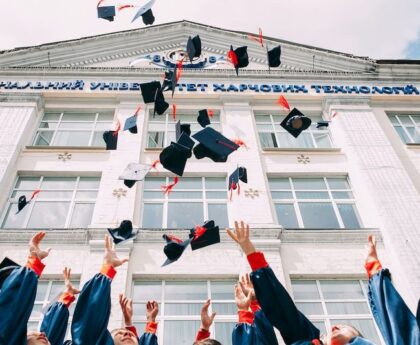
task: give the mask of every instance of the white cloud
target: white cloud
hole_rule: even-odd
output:
[[[265,35],[276,37],[295,42],[375,58],[403,58],[406,46],[415,39],[420,26],[420,2],[416,0],[391,1],[387,0],[295,0],[291,1],[273,0],[157,0],[153,10],[158,24],[185,19],[228,29],[257,32],[260,26]],[[135,11],[127,10],[119,13],[114,22],[96,19],[96,0],[15,0],[2,6],[0,17],[0,50],[77,38],[122,30],[127,30],[145,26],[140,21],[130,24]],[[144,3],[145,0],[127,0],[127,3]],[[121,4],[121,0],[113,2]]]

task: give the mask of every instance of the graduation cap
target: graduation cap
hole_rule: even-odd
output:
[[[267,56],[269,68],[273,68],[278,67],[281,65],[280,55],[281,57],[281,46],[274,47],[273,49],[269,50],[267,45]]]
[[[317,121],[316,128],[318,129],[323,127],[327,127],[329,126],[329,122],[331,121],[319,121],[318,123]]]
[[[4,282],[12,272],[15,269],[21,266],[12,260],[7,257],[5,257],[0,263],[0,291]]]
[[[141,109],[141,106],[138,106],[133,116],[127,118],[124,125],[123,131],[129,130],[131,132],[129,133],[136,134],[137,132],[137,120],[138,114]]]
[[[165,238],[166,244],[164,248],[164,252],[167,257],[167,260],[163,263],[162,267],[170,264],[178,260],[191,242],[192,239],[190,238],[184,241],[174,236],[164,234],[166,235],[163,235],[164,240]]]
[[[112,229],[108,228],[108,231],[110,235],[113,239],[114,244],[118,244],[124,241],[134,238],[137,234],[138,233],[133,233],[133,229],[132,222],[129,220],[123,220],[118,228]]]
[[[213,115],[213,112],[210,110],[204,109],[199,111],[199,114],[197,118],[197,122],[201,125],[201,127],[205,128],[206,126],[211,124],[210,117],[214,116]]]
[[[198,34],[193,38],[189,37],[187,44],[187,53],[190,60],[191,63],[195,57],[196,58],[197,58],[201,56],[201,50],[202,52],[201,45],[201,40]]]
[[[118,135],[118,131],[105,131],[103,134],[103,138],[106,144],[106,150],[115,150],[117,149]]]
[[[232,44],[230,50],[228,53],[228,60],[233,63],[233,64],[235,68],[237,76],[238,74],[239,68],[243,68],[248,66],[249,64],[249,59],[247,51],[247,46],[240,47],[233,50]]]
[[[98,18],[101,18],[112,22],[113,20],[114,22],[114,16],[116,15],[116,11],[115,6],[98,6],[97,8]],[[102,2],[101,0],[100,3]]]
[[[175,72],[176,66],[174,70],[165,71],[164,81],[163,81],[162,85],[162,89],[163,91],[167,91],[171,90],[172,92],[172,96],[173,96],[176,86],[177,82],[176,81],[176,70]]]
[[[303,114],[298,110],[298,109],[294,108],[292,110],[287,116],[281,123],[280,125],[288,132],[293,136],[296,138],[300,135],[302,131],[306,130],[310,126],[312,122],[310,118],[307,117]]]
[[[41,190],[37,189],[38,190],[33,191],[29,200],[28,202],[25,195],[20,196],[18,200],[18,211],[15,213],[17,214],[33,200],[36,195],[40,193]]]
[[[151,9],[154,4],[157,0],[151,0],[141,7],[140,8],[134,17],[132,21],[133,22],[141,16],[144,24],[147,25],[151,25],[155,22],[155,18]]]
[[[180,142],[182,137],[182,143],[178,142],[172,142],[168,147],[164,148],[160,154],[159,158],[160,162],[164,168],[182,177],[186,164],[187,160],[192,156],[192,148],[191,143],[189,147],[183,143],[187,143],[188,138],[192,142],[192,146],[194,143],[191,138],[184,133],[182,133],[179,140]]]
[[[207,127],[193,135],[192,137],[201,143],[194,148],[194,154],[197,159],[201,159],[207,157],[211,159],[216,162],[226,162],[229,155],[233,152],[237,150],[240,146],[235,143],[224,136],[219,132],[210,127]]]
[[[239,181],[241,181],[245,183],[247,183],[247,172],[246,168],[242,167],[238,167],[229,177],[228,189],[230,192],[230,200],[232,200],[232,194],[233,190],[238,190],[238,196],[240,193],[240,186]]]
[[[144,83],[140,84],[140,87],[142,94],[143,99],[146,104],[155,102],[156,96],[158,90],[161,89],[161,84],[157,81],[151,81],[153,82]]]
[[[119,176],[119,180],[124,180],[124,184],[129,188],[131,188],[138,181],[142,181],[150,170],[151,170],[152,166],[152,165],[143,164],[135,163],[129,163],[125,170],[123,172],[121,176]]]
[[[188,136],[192,135],[191,134],[190,124],[181,124],[180,119],[176,124],[176,141],[178,141],[181,136],[182,133],[184,133]]]
[[[215,222],[212,220],[210,221],[206,221],[203,226],[196,226],[195,228],[190,230],[191,247],[193,251],[199,249],[218,243],[220,243],[220,236],[219,227],[215,226]]]
[[[169,108],[169,104],[166,102],[161,88],[159,88],[156,93],[154,109],[154,116],[157,112],[158,115],[163,115],[168,108]]]

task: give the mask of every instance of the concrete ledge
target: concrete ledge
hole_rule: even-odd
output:
[[[39,152],[57,152],[64,152],[62,151],[71,152],[84,152],[105,153],[110,152],[105,149],[106,148],[96,147],[87,147],[67,146],[26,146],[24,151],[22,152],[24,153]]]
[[[292,152],[317,153],[341,153],[341,148],[265,148],[263,149],[262,150],[263,154],[268,153],[285,153]]]
[[[369,234],[375,235],[378,242],[382,242],[382,238],[380,230],[376,228],[365,228],[363,229],[342,229],[322,230],[310,229],[288,230],[283,230],[280,236],[280,239],[283,244],[288,243],[342,243],[347,244],[360,243],[364,244],[367,243],[367,238]]]

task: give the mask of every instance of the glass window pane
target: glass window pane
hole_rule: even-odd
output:
[[[361,227],[358,219],[357,214],[356,208],[354,204],[337,204],[338,209],[340,213],[345,228],[355,229],[359,229]]]
[[[203,187],[202,182],[202,178],[196,178],[186,177],[188,178],[184,178],[180,179],[178,183],[176,188],[179,190],[184,189],[202,189]]]
[[[51,143],[54,132],[50,131],[39,131],[36,136],[35,140],[34,141],[34,145],[39,146],[49,146]]]
[[[60,189],[58,190],[67,189],[75,189],[76,179],[75,177],[45,177],[42,183],[41,190],[48,189]]]
[[[328,192],[296,192],[296,197],[299,199],[329,199],[329,195]]]
[[[312,139],[311,134],[307,132],[304,132],[300,134],[298,138],[295,139],[294,145],[293,147],[309,148],[313,148],[314,147],[314,143]]]
[[[93,123],[85,122],[61,122],[58,128],[61,130],[68,129],[91,130],[93,129]]]
[[[99,188],[100,178],[96,177],[80,177],[79,183],[78,185],[78,189],[97,189]]]
[[[29,205],[20,211],[19,214],[15,214],[18,210],[17,203],[13,203],[9,205],[5,218],[3,222],[3,227],[8,228],[23,228],[24,226],[24,222],[28,213],[30,209]]]
[[[216,322],[215,325],[215,338],[222,344],[231,344],[232,342],[232,334],[233,330],[236,325],[236,323],[232,322]]]
[[[259,135],[261,146],[264,148],[274,148],[279,147],[276,140],[275,133],[271,132],[267,133],[263,132],[260,132]]]
[[[96,117],[96,113],[64,113],[63,118],[62,116],[62,121],[87,121],[92,122],[94,121]]]
[[[339,224],[334,212],[333,208],[331,203],[299,203],[299,206],[305,229],[306,228],[339,228]]]
[[[227,197],[227,193],[224,191],[215,191],[217,192],[211,191],[213,192],[206,192],[206,198],[209,199],[226,199]]]
[[[51,301],[56,298],[59,298],[60,296],[63,292],[65,288],[63,281],[52,281],[51,284],[51,289],[47,298],[48,301]],[[77,285],[74,286],[77,287]]]
[[[200,202],[195,203],[173,202],[169,202],[168,205],[168,213],[167,228],[179,228],[188,229],[193,227],[198,224],[202,224],[204,216],[203,215],[203,204]]]
[[[398,117],[401,122],[404,126],[413,126],[414,124],[410,117],[406,115],[399,115]]]
[[[275,203],[275,207],[278,219],[279,224],[286,228],[290,228],[292,229],[299,228],[299,227],[295,211],[294,206],[293,204],[285,204]]]
[[[169,195],[169,199],[197,199],[202,200],[203,198],[203,193],[200,191],[193,191],[195,192],[189,191],[182,191],[174,190],[176,191],[172,191]]]
[[[214,300],[230,300],[234,299],[233,292],[233,286],[237,283],[233,281],[212,281],[211,284],[211,298]]]
[[[331,324],[334,325],[338,325],[342,324],[346,325],[351,325],[357,329],[365,338],[371,341],[375,344],[381,344],[381,342],[375,328],[374,323],[372,320],[362,320],[350,319],[352,320],[346,319],[334,319],[336,320],[331,320]]]
[[[105,148],[106,146],[106,145],[103,139],[103,132],[94,132],[93,140],[91,146],[94,147],[100,147]]]
[[[284,192],[272,191],[271,194],[273,199],[294,199],[293,196],[292,192]]]
[[[34,177],[20,176],[16,184],[16,189],[20,189],[33,190],[37,188],[38,188],[40,179],[39,177]]]
[[[27,228],[44,228],[48,229],[53,228],[64,228],[70,204],[69,202],[36,202],[33,207],[33,208],[28,224]]]
[[[53,145],[56,146],[88,146],[91,134],[91,132],[87,131],[57,131],[55,136]]]
[[[229,226],[227,209],[227,205],[225,204],[215,204],[211,203],[213,204],[208,204],[208,217],[209,219],[214,220],[217,225],[222,228],[227,227]]]
[[[327,178],[328,186],[329,184],[330,189],[350,189],[350,186],[348,182],[347,178],[343,177],[341,178]]]
[[[328,333],[326,331],[325,322],[321,321],[315,321],[311,320],[311,321],[315,327],[319,329],[320,330],[320,334],[324,334]]]
[[[38,198],[41,199],[64,199],[69,200],[72,198],[73,194],[73,192],[71,191],[46,191],[40,190],[42,191],[38,194]]]
[[[44,122],[44,121],[40,123],[39,128],[40,129],[56,129],[58,125],[58,122]]]
[[[394,126],[395,129],[400,137],[404,143],[410,143],[411,141],[411,140],[408,136],[403,128],[404,127],[398,126]]]
[[[42,121],[58,121],[61,115],[61,113],[45,113],[43,117]]]
[[[136,301],[146,301],[153,300],[160,301],[162,297],[162,284],[160,281],[156,282],[150,282],[144,281],[146,282],[135,282],[134,284],[133,295],[133,300]]]
[[[207,299],[207,284],[205,281],[183,282],[167,281],[165,285],[165,296],[166,300],[195,300],[202,301]]]
[[[290,183],[288,178],[273,178],[269,179],[269,186],[271,190],[275,190],[279,189],[290,190],[291,188]]]
[[[332,195],[334,199],[349,199],[354,198],[353,193],[351,192],[332,192]]]
[[[49,284],[49,282],[40,280],[38,283],[37,287],[37,291],[35,300],[39,302],[39,301],[43,302],[42,301],[46,300],[47,296],[46,296]]]
[[[325,299],[338,299],[342,300],[349,299],[365,299],[359,281],[344,281],[324,280],[320,281],[322,291]]]
[[[81,191],[76,193],[76,199],[96,199],[98,192],[96,191]]]
[[[84,204],[75,204],[71,221],[70,226],[70,227],[75,228],[84,228],[90,225],[92,217],[95,204],[91,203],[86,203]]]
[[[224,190],[226,188],[227,182],[226,178],[224,177],[206,177],[205,180],[206,190],[216,189],[220,189]]]
[[[296,305],[300,312],[301,311],[303,314],[308,315],[322,315],[324,314],[323,310],[322,305],[321,303],[313,303],[307,302],[305,303],[301,302],[297,302]]]
[[[102,131],[103,134],[103,131],[106,131],[110,129],[112,125],[112,122],[98,122],[95,126],[95,130],[98,131]]]
[[[293,293],[294,299],[299,300],[305,300],[320,299],[320,298],[317,286],[315,280],[307,280],[309,281],[303,280],[293,280],[292,283]]]
[[[370,310],[366,302],[328,302],[326,303],[327,311],[329,314],[339,315],[350,314],[369,314]]]
[[[202,307],[202,303],[165,303],[165,316],[184,315],[192,316],[196,316],[200,315],[201,309]]]
[[[99,114],[98,119],[98,121],[101,121],[112,122],[114,118],[114,113],[112,112],[108,113],[103,113]]]
[[[144,185],[144,189],[154,189],[161,190],[161,186],[166,184],[166,178],[164,177],[147,177],[145,180]]]
[[[279,142],[278,147],[283,148],[291,148],[298,147],[296,144],[296,139],[287,132],[285,132],[281,131],[283,132],[278,132],[277,135]]]
[[[191,344],[195,337],[196,333],[200,326],[200,321],[181,321],[164,321],[164,329],[163,344],[169,345]]]
[[[163,148],[164,144],[164,139],[165,133],[163,132],[149,132],[148,135],[148,142],[147,147],[150,148]]]
[[[143,206],[143,211],[142,224],[143,228],[161,228],[162,226],[163,210],[163,204],[157,204],[145,203]]]
[[[234,303],[212,303],[213,307],[213,312],[214,310],[217,314],[218,315],[236,315],[237,313],[237,305]],[[233,295],[233,292],[230,294]]]
[[[325,184],[325,182],[323,178],[293,178],[293,184],[295,189],[298,190],[326,190],[327,188]]]
[[[143,198],[146,199],[164,199],[165,197],[165,195],[160,191],[144,191],[143,194]]]
[[[255,116],[256,122],[267,122],[271,123],[271,120],[270,115],[257,115]]]
[[[330,137],[328,132],[323,132],[325,133],[314,133],[315,143],[316,141],[316,146],[319,148],[329,148],[332,146],[331,143]]]

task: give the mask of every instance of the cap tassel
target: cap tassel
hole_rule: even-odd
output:
[[[116,129],[114,130],[112,134],[114,137],[118,135],[118,131],[119,132],[121,128],[121,124],[119,120],[118,120]]]
[[[208,112],[208,116],[212,118],[214,115],[214,111],[210,109],[208,109],[207,114]]]
[[[234,146],[224,142],[220,140],[216,140],[216,143],[220,144],[229,148],[235,151],[236,149],[237,151],[237,147],[234,147]]]
[[[33,200],[35,196],[39,194],[41,191],[40,189],[35,189],[37,190],[34,190],[30,198],[30,200]]]
[[[248,149],[248,147],[244,141],[240,139],[237,139],[233,140],[234,143],[241,147],[243,147],[247,149]]]
[[[142,108],[140,104],[136,109],[136,110],[134,114],[134,116],[138,116],[138,114]]]
[[[169,195],[175,185],[179,182],[179,178],[176,176],[175,175],[174,180],[172,184],[164,185],[161,186],[162,190],[165,193],[163,194],[167,194]]]
[[[105,1],[106,0],[101,0],[97,3],[97,7],[100,7],[101,3]]]
[[[178,61],[177,65],[176,74],[176,82],[177,84],[180,79],[182,74],[183,68],[183,62],[185,58],[185,56],[182,60]]]
[[[230,195],[229,200],[232,201],[233,191],[234,190],[238,187],[237,186],[235,182],[232,182],[229,189],[230,193]]]
[[[120,11],[127,8],[133,8],[136,6],[132,5],[120,5],[122,6],[118,6],[118,11]]]
[[[172,115],[174,122],[176,119],[176,111],[177,109],[176,104],[173,104],[172,107]]]
[[[204,227],[200,226],[196,226],[195,229],[193,241],[194,239],[194,241],[198,239],[202,236],[204,235],[204,233],[208,230]]]
[[[157,164],[161,163],[160,162],[160,160],[155,160],[154,162],[153,160],[151,167],[152,169],[156,169],[157,171]]]
[[[227,58],[227,60],[231,63],[236,67],[239,64],[237,55],[236,54],[233,50],[232,48],[228,53]]]
[[[257,37],[253,35],[248,35],[248,37],[249,39],[257,42],[261,44],[262,47],[264,47],[263,41],[263,37],[261,28],[259,28],[259,33],[258,37]]]
[[[278,99],[277,104],[290,111],[290,106],[288,102],[284,96],[282,94]]]
[[[331,118],[335,118],[338,114],[335,110],[332,114]]]
[[[169,238],[172,241],[177,242],[175,243],[182,244],[183,242],[183,241],[177,237],[172,235],[166,235],[168,239]]]

